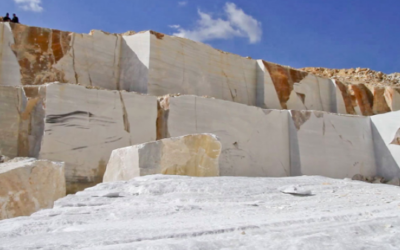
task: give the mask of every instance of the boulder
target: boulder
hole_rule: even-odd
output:
[[[202,177],[219,175],[219,158],[221,151],[221,144],[215,136],[210,134],[197,134],[193,135],[188,135],[180,137],[166,139],[119,149],[113,151],[104,176],[103,181],[108,182],[124,180],[128,180],[135,177],[155,174],[178,175],[184,175]]]
[[[0,164],[0,220],[21,216],[28,216],[37,211],[47,208],[53,208],[53,202],[66,195],[66,186],[64,172],[64,163],[47,161],[48,160],[38,160],[31,158],[16,158],[5,163]]]

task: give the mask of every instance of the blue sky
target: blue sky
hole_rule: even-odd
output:
[[[103,0],[0,0],[0,9],[4,12],[17,13],[23,23],[28,25],[46,27],[83,33],[87,33],[92,29],[100,29],[108,32],[121,33],[130,30],[138,31],[150,29],[168,34],[176,34],[202,41],[216,48],[244,56],[248,56],[298,68],[312,66],[335,68],[345,68],[364,67],[387,73],[400,72],[400,0],[228,0]]]

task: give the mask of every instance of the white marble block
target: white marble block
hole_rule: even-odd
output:
[[[112,150],[128,146],[156,140],[157,101],[155,97],[121,91],[90,89],[81,86],[66,84],[52,84],[41,88],[41,94],[45,100],[46,111],[44,133],[39,158],[44,159],[64,161],[66,165],[66,173],[68,188],[68,192],[74,192],[101,182]]]
[[[291,154],[291,165],[292,175],[319,175],[334,178],[350,178],[356,174],[361,174],[365,176],[374,176],[377,174],[375,161],[374,144],[371,129],[370,118],[357,116],[341,115],[316,111],[290,111],[291,117],[289,126]]]
[[[142,143],[156,140],[157,98],[132,92],[104,90],[91,88],[72,84],[48,84],[37,86],[27,86],[23,88],[9,87],[0,87],[0,97],[4,97],[0,109],[0,123],[2,127],[0,131],[0,151],[8,157],[22,156],[65,162],[65,170],[67,181],[67,189],[70,194],[101,182],[109,158],[112,150]]]
[[[13,158],[19,156],[19,152],[18,148],[19,144],[20,124],[21,118],[20,114],[25,108],[27,100],[22,89],[20,88],[8,87],[0,86],[0,155],[5,155]]]
[[[105,173],[103,181],[108,182],[134,179],[134,177],[157,174],[176,175],[184,175],[202,177],[219,176],[219,158],[221,151],[221,144],[216,136],[209,134],[197,134],[178,137],[170,138],[144,144],[118,149],[113,151]]]
[[[372,116],[371,118],[372,124],[371,123],[373,134],[375,151],[376,159],[378,170],[378,174],[383,177],[389,180],[395,177],[400,177],[400,111],[390,113]]]
[[[221,51],[213,48],[205,44],[182,38],[170,36],[153,32],[149,32],[150,36],[150,62],[147,93],[158,96],[177,93],[201,96],[208,96],[250,105],[256,105],[256,84],[257,78],[256,61],[233,54]]]
[[[278,177],[290,175],[289,147],[288,122],[288,111],[272,110],[268,110],[216,99],[205,98],[193,96],[180,96],[178,97],[171,97],[169,101],[169,113],[167,123],[168,134],[172,137],[198,133],[211,133],[216,135],[220,138],[222,145],[222,151],[220,159],[220,174],[226,176],[271,176]]]
[[[7,219],[19,216],[28,216],[41,209],[52,208],[54,201],[58,200],[66,195],[66,186],[64,172],[64,163],[42,160],[38,160],[30,158],[16,158],[0,165],[0,220]]]

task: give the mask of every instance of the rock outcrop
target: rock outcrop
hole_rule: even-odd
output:
[[[40,86],[10,87],[0,86],[0,96],[4,98],[0,107],[0,122],[2,126],[0,133],[0,152],[9,157],[24,156],[65,162],[65,170],[67,181],[67,189],[69,193],[78,191],[101,182],[112,150],[123,147],[155,140],[156,136],[157,104],[157,98],[123,91],[113,91],[90,88],[69,84],[49,84]]]
[[[215,136],[210,134],[199,134],[195,135],[190,135],[174,138],[170,138],[148,143],[120,149],[113,151],[106,170],[103,181],[108,182],[133,179],[135,177],[158,174],[175,175],[182,175],[202,177],[219,176],[219,158],[221,151],[221,144]]]
[[[28,216],[42,209],[49,208],[53,208],[53,202],[66,195],[66,189],[64,171],[64,163],[56,162],[52,162],[44,160],[37,160],[30,158],[17,158],[0,164],[0,220],[7,219],[19,216]]]
[[[198,178],[178,176],[146,176],[127,181],[105,183],[59,200],[55,204],[54,208],[38,212],[29,217],[0,221],[0,249],[24,250],[29,249],[119,249],[123,250],[138,249],[326,249],[397,249],[400,243],[399,193],[399,187],[388,185],[371,184],[348,180],[338,180],[321,177],[263,178],[223,177]],[[300,190],[310,190],[313,195],[301,197],[280,192],[291,187],[296,187]]]
[[[385,73],[379,71],[375,71],[367,68],[362,68],[340,69],[333,69],[318,67],[309,67],[305,68],[300,69],[302,70],[322,77],[336,79],[348,84],[363,84],[382,85],[391,86],[395,85],[400,84],[400,73],[385,74]]]

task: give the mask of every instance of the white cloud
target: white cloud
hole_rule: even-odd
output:
[[[261,23],[255,19],[251,16],[244,13],[243,9],[238,9],[234,3],[226,3],[225,10],[225,11],[228,15],[228,18],[230,22],[240,30],[246,34],[250,41],[250,43],[255,43],[260,41],[262,36],[262,34]]]
[[[39,12],[43,11],[43,7],[40,5],[42,4],[41,0],[14,0],[14,1],[18,6],[27,11]]]
[[[182,1],[178,2],[178,5],[182,7],[187,5],[187,1]]]
[[[170,28],[179,29],[180,27],[180,25],[169,25]]]
[[[239,8],[233,3],[226,2],[224,9],[224,14],[226,15],[226,19],[216,18],[215,20],[211,15],[198,10],[198,13],[200,17],[195,28],[191,30],[182,28],[178,25],[169,26],[177,30],[173,35],[190,39],[203,42],[204,41],[216,39],[230,39],[236,37],[247,37],[250,43],[256,43],[261,41],[262,34],[261,23],[251,16],[246,14],[243,10]]]

